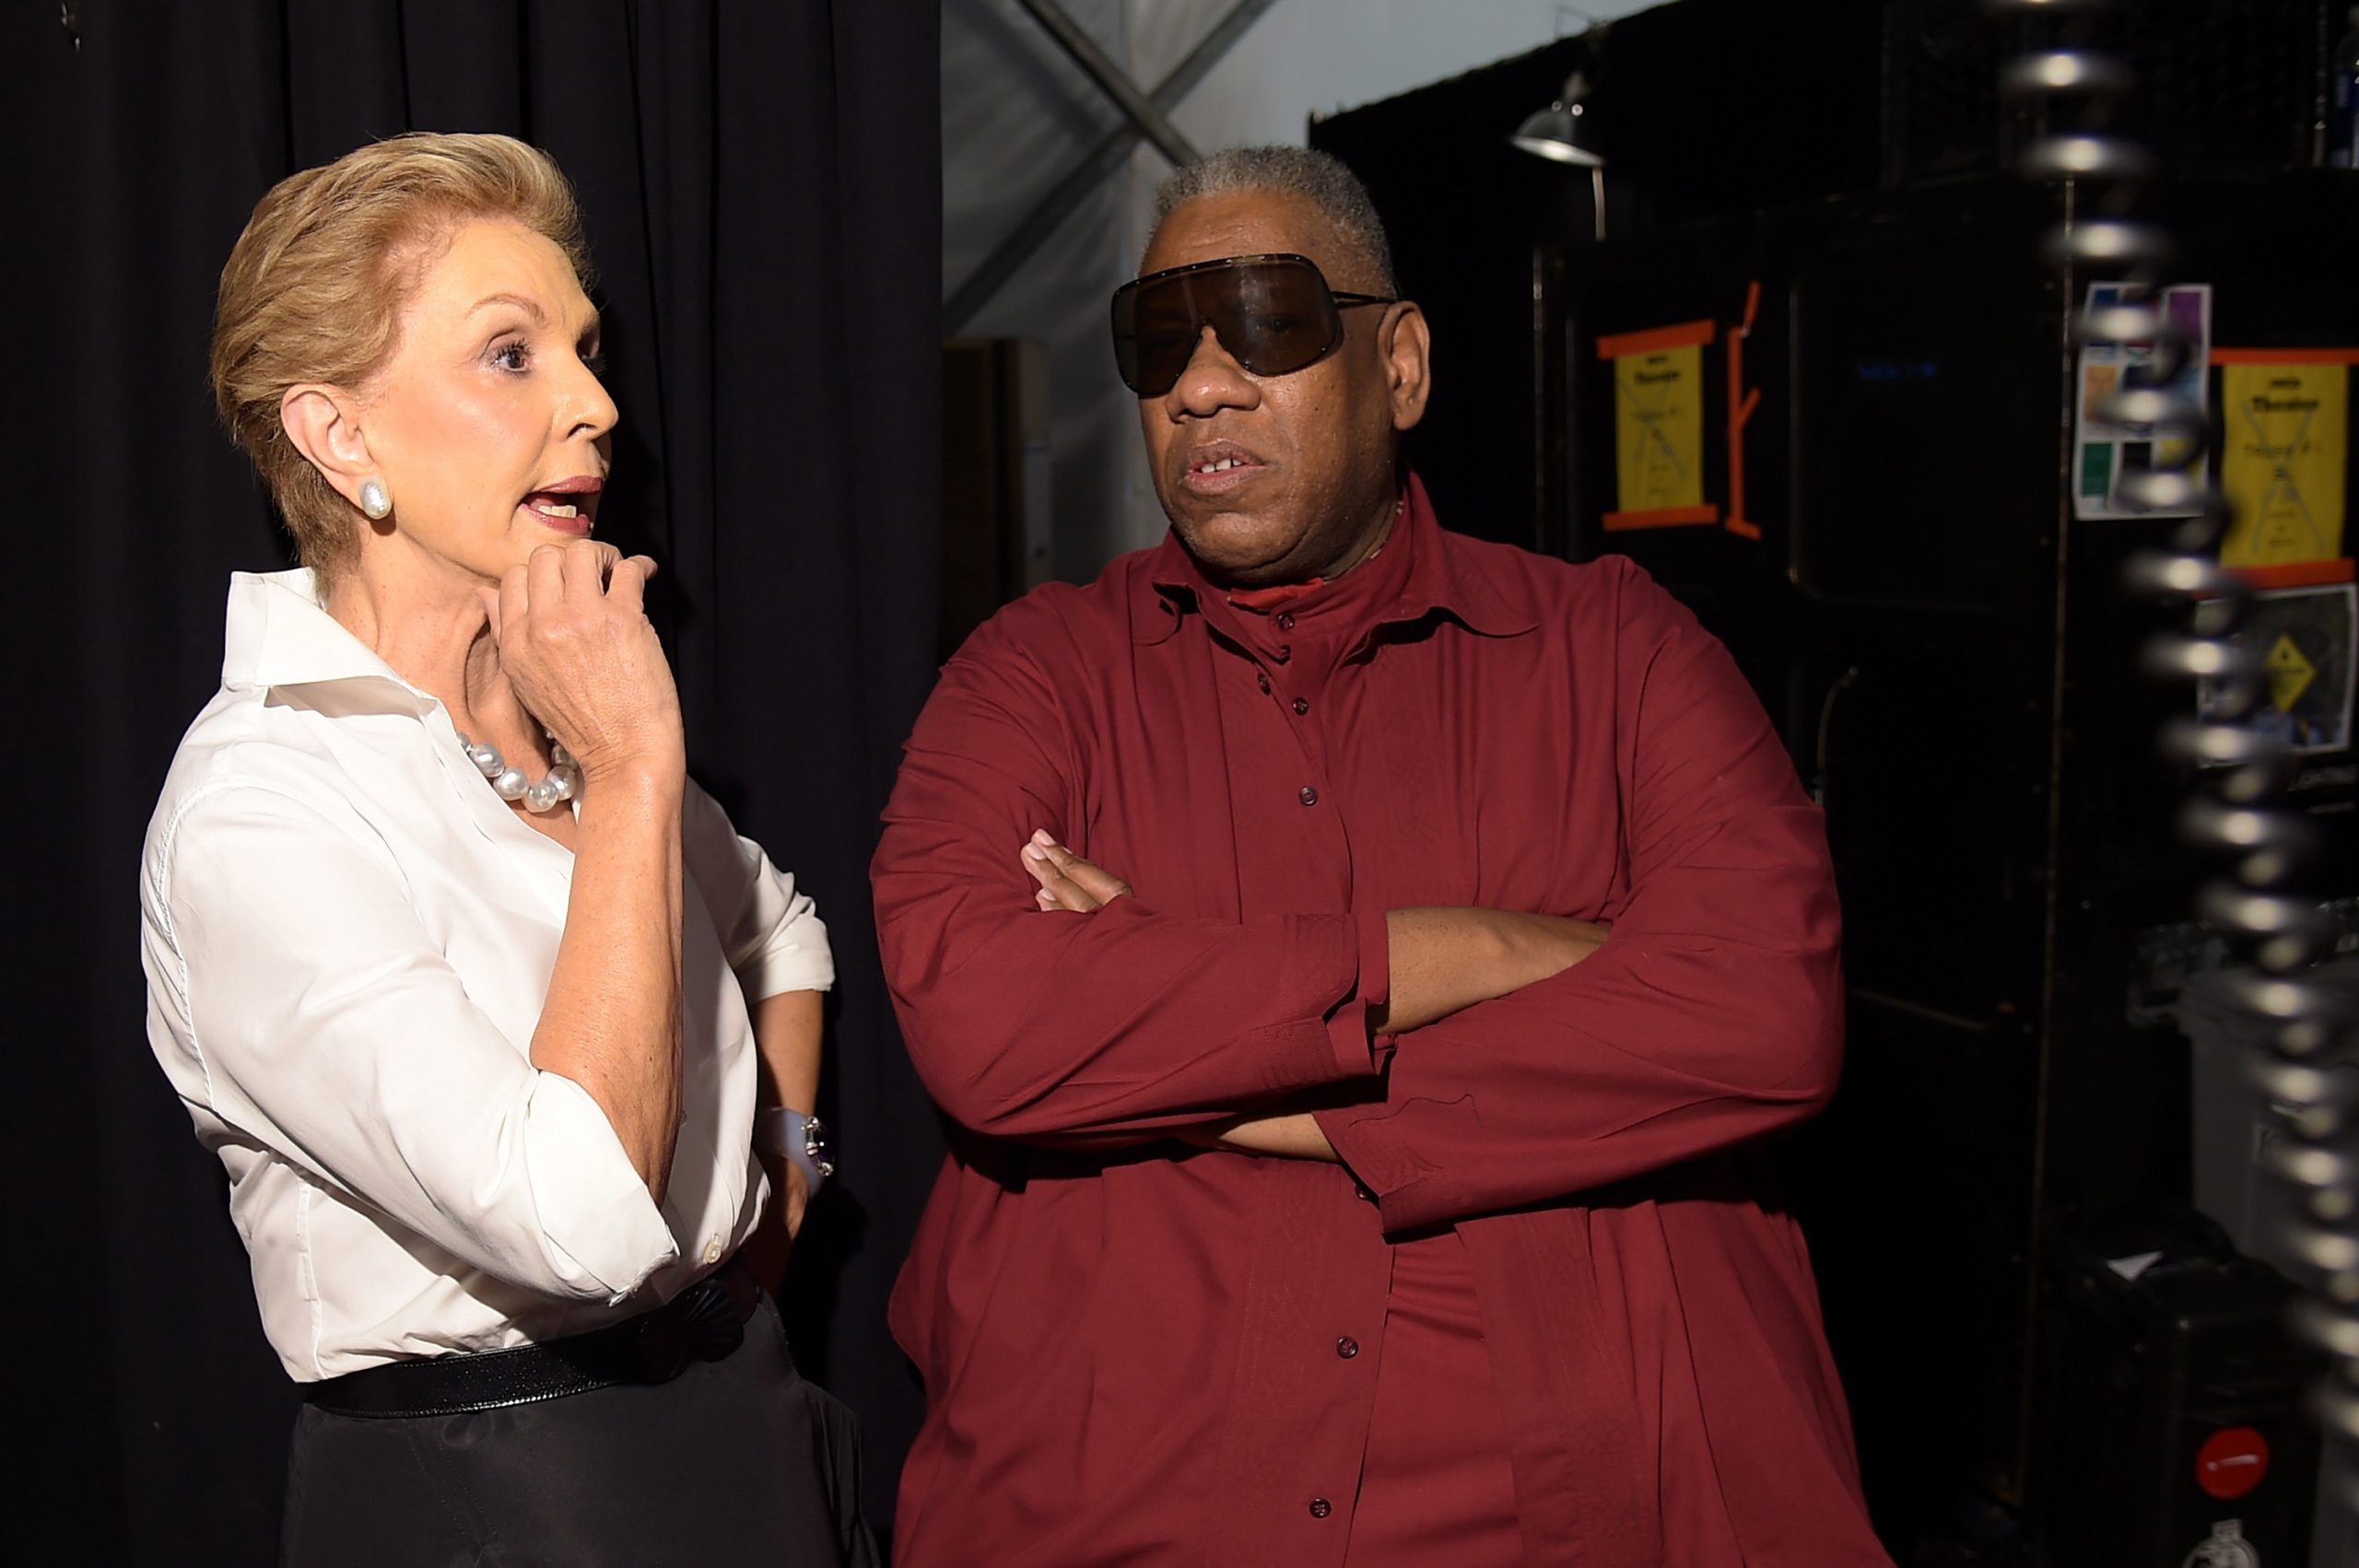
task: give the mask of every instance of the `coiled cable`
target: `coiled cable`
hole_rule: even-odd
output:
[[[2217,560],[2233,513],[2202,463],[2211,438],[2203,408],[2172,390],[2200,345],[2160,308],[2162,277],[2174,251],[2166,230],[2137,215],[2140,186],[2155,161],[2146,148],[2111,130],[2134,80],[2128,63],[2087,41],[2107,0],[1985,0],[1987,13],[2055,29],[2053,37],[2002,66],[2000,91],[2036,126],[2014,161],[2026,178],[2069,181],[2064,218],[2044,242],[2050,263],[2119,280],[2114,301],[2078,311],[2074,334],[2081,343],[2152,345],[2143,384],[2118,391],[2095,412],[2103,420],[2152,430],[2151,465],[2121,474],[2116,492],[2136,509],[2183,519],[2169,532],[2166,546],[2137,549],[2123,564],[2128,592],[2184,608],[2184,629],[2154,636],[2140,651],[2140,666],[2153,678],[2201,688],[2197,714],[2171,719],[2158,737],[2162,755],[2192,776],[2176,826],[2181,839],[2218,866],[2195,898],[2200,919],[2224,937],[2239,965],[2224,978],[2259,1042],[2240,1065],[2277,1124],[2259,1163],[2283,1199],[2268,1223],[2268,1247],[2300,1289],[2290,1320],[2293,1333],[2328,1356],[2330,1371],[2313,1391],[2308,1410],[2343,1462],[2329,1466],[2342,1509],[2359,1516],[2359,1072],[2337,1059],[2355,1024],[2353,999],[2307,972],[2332,951],[2337,929],[2306,888],[2319,846],[2311,819],[2283,802],[2299,766],[2294,747],[2250,722],[2269,691],[2261,658],[2233,636],[2252,601],[2249,583]]]

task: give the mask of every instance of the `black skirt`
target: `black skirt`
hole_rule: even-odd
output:
[[[281,1560],[291,1568],[405,1568],[460,1563],[492,1568],[642,1568],[669,1564],[750,1563],[874,1568],[879,1558],[859,1513],[858,1428],[848,1408],[798,1375],[774,1306],[765,1295],[745,1323],[744,1343],[720,1361],[693,1361],[671,1382],[601,1388],[541,1402],[456,1415],[367,1419],[333,1414],[307,1405],[297,1420],[288,1478]]]

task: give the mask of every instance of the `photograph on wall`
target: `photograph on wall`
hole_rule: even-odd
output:
[[[2159,385],[2192,404],[2199,412],[2207,409],[2212,295],[2210,285],[2181,285],[2164,289],[2160,308],[2172,327],[2188,344],[2186,357],[2168,382],[2157,382],[2154,344],[2083,340],[2080,349],[2074,420],[2073,498],[2075,516],[2083,520],[2191,514],[2192,509],[2150,509],[2134,505],[2120,492],[2123,476],[2151,466],[2177,467],[2188,455],[2179,442],[2157,439],[2151,425],[2109,419],[2107,403],[2115,394]],[[2085,303],[2090,312],[2134,300],[2135,291],[2120,284],[2092,284]]]
[[[2359,626],[2359,591],[2349,583],[2259,592],[2233,640],[2261,654],[2267,674],[2264,698],[2244,723],[2283,740],[2304,754],[2341,750],[2350,745],[2353,710],[2354,627]],[[2223,718],[2219,688],[2206,682],[2198,693],[2200,708],[2204,718]]]

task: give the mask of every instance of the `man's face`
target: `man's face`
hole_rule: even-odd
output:
[[[1214,578],[1247,586],[1297,581],[1347,570],[1381,537],[1396,501],[1394,451],[1397,435],[1421,417],[1426,392],[1425,326],[1415,306],[1403,303],[1344,310],[1344,340],[1335,351],[1305,369],[1264,379],[1244,369],[1206,326],[1185,370],[1168,393],[1139,400],[1142,425],[1157,495],[1183,544]],[[1309,258],[1337,292],[1384,293],[1382,280],[1357,251],[1343,242],[1314,204],[1281,193],[1254,191],[1205,196],[1187,203],[1168,217],[1142,263],[1142,274],[1232,256],[1291,252]]]

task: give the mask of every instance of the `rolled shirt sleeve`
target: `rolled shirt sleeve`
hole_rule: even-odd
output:
[[[410,900],[402,871],[363,821],[255,781],[227,779],[189,794],[170,824],[143,890],[152,1035],[181,1093],[240,1137],[266,1147],[490,1276],[553,1297],[617,1301],[679,1254],[671,1231],[602,1110],[578,1083],[534,1067],[526,1051],[534,1019],[492,1020],[473,1000]]]
[[[799,891],[792,876],[771,861],[760,845],[738,834],[719,803],[692,781],[684,795],[683,849],[691,879],[703,893],[727,959],[749,1004],[787,991],[832,989],[835,973],[827,930],[809,895]]]

